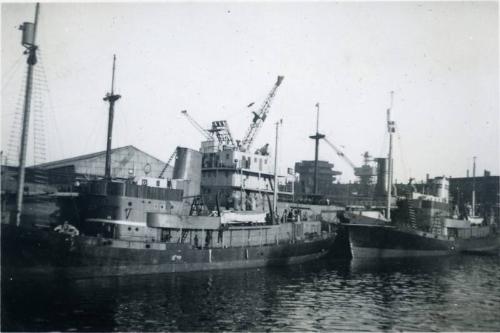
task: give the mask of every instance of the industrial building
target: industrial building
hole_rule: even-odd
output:
[[[106,150],[101,152],[93,153],[41,164],[36,166],[38,169],[47,170],[50,184],[67,184],[83,178],[89,180],[103,177],[105,168]],[[155,178],[159,177],[167,163],[131,145],[128,146],[116,148],[111,150],[111,177],[125,179],[147,177]],[[173,167],[169,165],[162,176],[167,179],[172,177]]]
[[[102,151],[38,165],[26,168],[26,177],[24,185],[24,200],[23,217],[35,223],[48,224],[59,209],[56,203],[54,193],[75,192],[75,187],[80,182],[104,177],[106,152]],[[128,146],[111,149],[111,178],[116,178],[140,180],[141,184],[150,179],[156,180],[153,186],[159,182],[163,183],[172,178],[173,166],[166,167],[166,163],[144,152],[133,146]],[[1,199],[2,221],[11,221],[12,217],[10,212],[14,210],[17,190],[18,172],[18,167],[1,165]],[[163,171],[163,180],[157,179]]]
[[[299,182],[296,184],[295,193],[299,195],[314,194],[314,180],[315,160],[295,162],[295,172],[300,174]],[[332,191],[332,185],[335,180],[335,176],[340,175],[341,172],[333,170],[334,164],[327,161],[318,160],[318,171],[317,175],[318,183],[318,193],[325,194],[330,194]]]
[[[449,180],[449,189],[452,202],[458,206],[472,202],[472,195],[473,183],[474,183],[477,208],[478,211],[476,213],[482,216],[493,216],[499,223],[500,209],[500,176],[491,176],[489,172],[485,170],[484,176],[451,178]]]

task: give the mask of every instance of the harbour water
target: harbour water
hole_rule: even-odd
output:
[[[32,280],[20,281],[2,280],[2,331],[323,331],[354,330],[383,331],[390,330],[419,331],[500,331],[500,256],[457,256],[457,257],[387,260],[377,262],[339,261],[328,259],[312,263],[278,268],[220,271],[194,273],[90,279],[74,281]]]

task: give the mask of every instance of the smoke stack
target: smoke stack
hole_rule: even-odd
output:
[[[182,183],[182,187],[184,191],[184,197],[200,196],[201,174],[201,165],[202,157],[200,152],[187,148],[177,147],[177,158],[175,162],[173,173],[173,179],[177,180],[178,184]]]
[[[377,168],[377,182],[375,188],[375,195],[378,196],[385,196],[387,192],[387,159],[385,158],[376,158]]]
[[[468,179],[469,177],[469,169],[467,169],[466,176]]]

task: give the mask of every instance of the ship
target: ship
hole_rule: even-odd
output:
[[[77,236],[57,233],[49,227],[2,224],[2,270],[5,275],[53,275],[73,278],[141,274],[148,274],[280,265],[304,262],[322,257],[329,253],[335,240],[335,234],[330,223],[321,222],[312,215],[310,207],[295,207],[292,214],[270,214],[265,208],[241,210],[241,203],[235,200],[230,208],[225,201],[211,209],[200,196],[202,185],[202,152],[178,146],[172,179],[150,178],[125,181],[106,178],[81,184],[76,200],[81,219],[69,221],[80,232]],[[240,178],[242,169],[218,165],[217,172]],[[204,184],[203,189],[209,193],[219,191],[221,184],[217,181],[212,185]],[[239,187],[238,192],[245,191]]]
[[[275,93],[284,78],[279,77],[260,109],[254,113],[254,118],[244,140],[235,143],[228,134],[227,122],[215,122],[208,141],[203,142],[200,151],[182,147],[177,147],[172,180],[160,176],[150,179],[112,179],[110,171],[110,157],[115,103],[122,97],[114,92],[114,82],[116,57],[113,56],[111,91],[103,98],[109,105],[109,111],[105,170],[104,178],[79,184],[73,199],[79,213],[55,228],[49,224],[42,225],[23,222],[24,169],[26,140],[22,140],[19,173],[19,182],[15,217],[1,224],[2,274],[4,278],[46,276],[74,278],[167,273],[294,264],[321,258],[331,253],[335,240],[335,219],[329,210],[322,218],[320,209],[304,205],[287,204],[288,209],[278,208],[277,157],[275,150],[274,172],[270,172],[271,158],[266,149],[250,150],[255,136],[265,119]],[[36,63],[36,49],[35,36],[39,7],[37,3],[34,23],[23,23],[23,45],[28,49],[28,76]],[[24,124],[29,123],[30,93],[31,79],[29,75],[25,103]],[[27,126],[23,126],[23,138],[27,136]]]
[[[417,257],[422,256],[439,256],[463,253],[497,254],[500,248],[500,238],[493,218],[479,217],[475,215],[475,197],[473,189],[472,196],[472,209],[465,207],[460,208],[450,202],[449,193],[449,180],[445,177],[437,177],[427,182],[425,193],[418,192],[415,186],[409,182],[404,194],[397,195],[395,189],[392,185],[392,135],[395,131],[395,122],[391,120],[390,113],[392,106],[392,93],[391,96],[391,107],[387,111],[387,123],[389,135],[389,152],[387,160],[388,170],[387,181],[383,181],[386,186],[386,204],[385,211],[364,209],[352,209],[344,214],[345,224],[348,230],[350,247],[353,258]]]
[[[314,220],[273,223],[266,219],[266,213],[251,211],[240,212],[232,210],[222,211],[220,215],[201,207],[186,187],[196,188],[190,180],[200,177],[201,155],[198,151],[179,147],[173,174],[183,173],[187,178],[173,180],[173,188],[161,188],[127,182],[99,180],[83,184],[77,199],[82,215],[82,221],[69,221],[80,232],[77,236],[56,232],[51,228],[22,227],[10,224],[2,224],[2,275],[7,276],[55,276],[69,278],[81,278],[125,275],[166,273],[220,269],[231,269],[293,264],[316,259],[328,255],[335,241],[335,233],[327,231],[323,222]],[[190,164],[188,170],[181,168]]]

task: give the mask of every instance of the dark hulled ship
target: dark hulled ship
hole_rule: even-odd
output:
[[[200,210],[193,203],[193,195],[186,195],[185,188],[193,185],[186,179],[195,179],[191,172],[200,173],[201,159],[200,152],[179,148],[179,155],[173,174],[182,173],[188,178],[174,181],[174,186],[183,188],[159,188],[125,182],[96,181],[83,185],[78,199],[82,214],[82,221],[70,221],[81,233],[77,236],[56,232],[52,229],[2,224],[2,269],[4,276],[33,274],[78,277],[160,273],[264,266],[297,263],[322,257],[329,252],[334,240],[334,233],[327,233],[319,220],[272,224],[265,221],[265,214],[250,211],[242,212],[228,211],[214,217],[207,209]],[[189,164],[189,171],[178,169]]]
[[[387,113],[387,123],[389,135],[388,176],[385,185],[387,196],[387,204],[385,210],[385,215],[378,211],[357,210],[346,213],[351,251],[354,258],[410,257],[447,255],[463,252],[486,253],[496,253],[500,247],[500,238],[493,219],[481,218],[474,216],[475,210],[460,214],[450,202],[449,197],[449,181],[444,177],[437,177],[427,186],[429,190],[425,193],[419,193],[411,184],[404,195],[397,196],[392,186],[392,135],[395,130],[395,124],[390,117],[390,108]],[[474,208],[474,194],[472,199]]]

